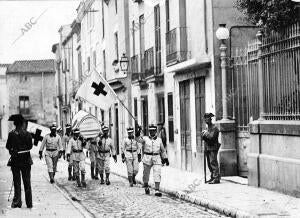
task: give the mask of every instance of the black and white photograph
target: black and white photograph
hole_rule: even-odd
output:
[[[0,0],[0,217],[19,218],[224,218],[300,218],[300,0]]]

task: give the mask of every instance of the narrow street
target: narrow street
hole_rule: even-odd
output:
[[[154,196],[153,189],[150,196],[145,195],[144,190],[140,185],[130,188],[128,185],[128,181],[118,176],[111,175],[111,186],[100,185],[100,181],[90,179],[89,165],[86,163],[87,177],[87,188],[77,188],[75,181],[67,181],[67,162],[60,158],[58,169],[56,183],[61,190],[67,194],[73,201],[76,201],[80,204],[94,217],[158,217],[225,217],[205,208],[182,201],[165,194],[160,198]],[[13,197],[13,189],[9,203],[7,200],[11,183],[11,175],[6,163],[9,157],[8,153],[2,143],[0,150],[0,156],[1,164],[0,169],[1,183],[0,187],[1,195],[0,205],[3,214],[12,209],[10,207],[11,200]],[[44,160],[40,161],[35,153],[37,152],[36,146],[32,152],[34,164],[32,167],[32,173],[40,172],[40,177],[44,177],[47,173],[47,169]],[[41,194],[40,187],[45,186],[42,184],[37,185],[32,185],[34,210],[39,210],[39,203]],[[18,209],[20,214],[19,218],[27,208],[23,204],[22,210]],[[32,182],[33,184],[38,175],[32,175]],[[24,192],[22,192],[22,196],[24,204]],[[46,179],[42,178],[43,182],[47,183]],[[53,217],[60,217],[54,213]],[[62,194],[60,198],[65,198]]]

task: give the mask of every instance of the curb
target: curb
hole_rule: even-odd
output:
[[[82,217],[89,218],[95,218],[95,216],[90,213],[86,208],[79,203],[74,201],[70,198],[68,193],[60,188],[56,183],[53,183],[54,187],[63,195],[65,199],[71,203],[75,208],[76,209],[84,216]],[[42,176],[48,181],[48,177],[45,175]]]
[[[229,216],[237,218],[254,218],[258,216],[254,216],[249,213],[230,206],[224,206],[224,204],[222,204],[203,198],[191,196],[181,191],[175,191],[168,188],[162,187],[160,187],[160,190],[165,193],[184,201],[201,206],[205,208],[209,209],[227,216]],[[111,171],[111,173],[117,176],[127,179],[127,177],[119,173],[118,173]],[[138,179],[136,179],[136,183],[143,185],[142,181]],[[150,181],[149,186],[154,189],[154,184]]]

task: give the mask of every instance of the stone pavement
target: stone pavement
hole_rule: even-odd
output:
[[[13,189],[10,197],[10,201],[8,201],[8,198],[12,182],[12,175],[10,171],[10,168],[6,166],[9,156],[8,151],[4,148],[4,144],[3,140],[0,144],[0,197],[1,217],[28,217],[32,218],[37,217],[72,217],[76,218],[85,217],[91,217],[90,214],[85,211],[80,204],[74,202],[54,184],[55,185],[50,184],[48,180],[46,166],[44,160],[42,161],[39,160],[37,155],[38,151],[35,146],[31,153],[33,158],[34,163],[32,166],[31,177],[32,183],[33,205],[33,209],[28,209],[25,203],[23,186],[22,189],[22,208],[17,208],[13,209],[10,207],[13,196]]]
[[[162,174],[161,191],[168,193],[179,198],[208,208],[227,215],[234,217],[300,217],[300,199],[279,193],[259,188],[252,187],[247,185],[247,180],[239,177],[234,177],[222,178],[221,183],[213,185],[205,184],[203,175],[199,175],[170,167],[164,166],[162,169]],[[126,165],[121,162],[119,158],[117,163],[114,163],[111,159],[111,171],[115,174],[127,178]],[[137,176],[137,182],[142,183],[142,163],[139,164],[139,172]],[[152,172],[151,171],[150,180],[150,185],[154,187]]]

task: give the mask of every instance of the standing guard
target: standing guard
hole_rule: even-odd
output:
[[[218,142],[219,130],[213,123],[212,125],[212,119],[210,118],[215,116],[211,113],[205,113],[204,115],[204,119],[207,125],[206,129],[202,131],[201,136],[205,143],[205,149],[207,154],[208,166],[209,169],[211,173],[211,177],[208,181],[209,184],[216,184],[220,183],[220,177],[219,166],[217,158],[218,151],[220,147],[220,143]]]
[[[44,148],[46,148],[45,155],[45,159],[48,169],[49,176],[50,180],[50,183],[54,183],[54,179],[57,167],[57,163],[59,158],[61,157],[63,149],[62,144],[61,137],[57,134],[56,133],[57,128],[55,124],[53,124],[50,128],[51,133],[46,135],[43,140],[39,151],[39,158],[42,159],[42,156]]]
[[[98,168],[101,180],[101,184],[104,184],[103,174],[105,169],[106,177],[106,181],[105,181],[107,185],[110,185],[109,177],[110,173],[110,156],[112,155],[114,159],[115,162],[117,162],[117,158],[115,149],[112,143],[112,139],[109,137],[108,136],[108,127],[105,125],[103,125],[102,130],[103,133],[101,137],[100,136],[100,140],[98,143],[97,165],[97,169]]]
[[[69,162],[71,158],[73,161],[74,172],[78,187],[86,187],[85,176],[85,154],[83,150],[83,149],[85,145],[84,139],[80,136],[80,132],[78,128],[75,128],[73,132],[73,136],[69,141],[69,143],[67,151],[67,159]],[[81,174],[81,181],[80,178],[80,172]]]
[[[139,170],[139,162],[141,162],[141,150],[139,144],[134,137],[134,130],[131,126],[127,128],[128,137],[124,139],[124,142],[122,147],[121,148],[122,156],[122,160],[123,164],[126,160],[128,178],[130,186],[131,188],[136,182],[135,178]]]
[[[98,173],[98,169],[96,165],[97,146],[97,144],[100,139],[98,136],[97,137],[91,138],[89,141],[89,156],[91,164],[91,178],[97,180],[99,180]]]
[[[140,142],[142,143],[143,159],[143,167],[144,165],[143,174],[143,179],[145,191],[146,194],[150,194],[150,190],[148,185],[150,172],[150,171],[153,166],[153,173],[155,185],[155,196],[161,197],[162,195],[159,190],[161,178],[161,168],[163,164],[169,165],[169,163],[165,149],[163,144],[161,138],[157,137],[157,128],[154,124],[150,124],[152,125],[149,125],[149,136],[140,137]],[[140,133],[138,130],[137,137],[138,135],[139,137]]]

